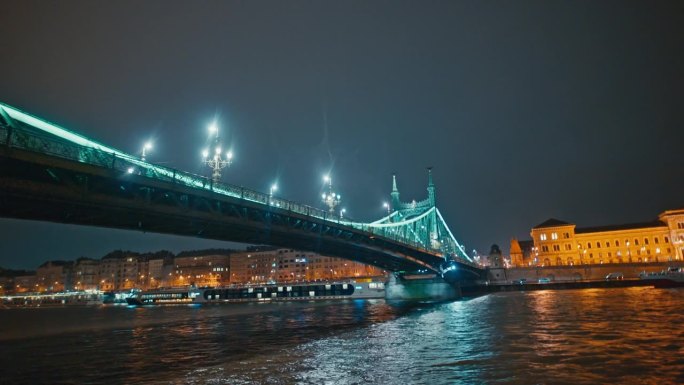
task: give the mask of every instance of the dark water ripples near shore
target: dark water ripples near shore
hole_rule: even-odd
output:
[[[0,383],[15,384],[445,384],[677,384],[684,381],[684,290],[658,290],[650,288],[630,288],[504,293],[447,303],[431,304],[389,304],[382,300],[364,301],[285,303],[187,307],[130,308],[122,307],[27,309],[0,310]]]

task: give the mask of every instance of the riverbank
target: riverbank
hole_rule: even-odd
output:
[[[602,280],[580,281],[566,281],[543,283],[527,283],[521,284],[517,283],[495,284],[467,287],[462,287],[462,293],[467,296],[476,295],[481,295],[500,292],[528,291],[551,290],[565,290],[582,289],[605,288],[649,287],[654,287],[653,281],[637,279],[625,279],[623,280]]]

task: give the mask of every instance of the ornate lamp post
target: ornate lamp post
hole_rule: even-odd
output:
[[[214,135],[214,153],[213,157],[210,157],[210,150],[206,148],[203,152],[203,162],[212,169],[212,179],[214,183],[220,182],[221,174],[221,170],[226,167],[231,166],[233,155],[231,151],[227,151],[224,158],[222,157],[221,148],[219,141],[218,129],[217,124],[213,123],[209,128],[210,135]]]
[[[392,213],[391,212],[391,209],[389,203],[385,202],[383,202],[383,208],[385,208],[386,209],[388,214]]]
[[[149,141],[145,143],[142,149],[141,159],[142,161],[146,161],[146,152],[152,149],[153,146],[151,142],[149,142]]]
[[[341,196],[333,191],[332,184],[332,180],[330,176],[326,175],[323,180],[328,184],[328,192],[322,194],[322,199],[324,203],[329,207],[330,215],[334,214],[336,206],[340,204],[341,200]]]
[[[274,205],[273,198],[274,192],[276,192],[278,188],[277,183],[276,185],[275,183],[271,185],[269,192],[269,203],[270,205]]]

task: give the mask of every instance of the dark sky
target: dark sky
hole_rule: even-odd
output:
[[[208,123],[217,116],[222,134],[234,149],[235,163],[224,175],[224,181],[265,191],[277,179],[282,197],[320,206],[321,176],[330,170],[350,216],[366,222],[383,216],[382,201],[388,199],[392,171],[396,172],[403,200],[424,198],[427,166],[433,166],[439,207],[457,238],[469,249],[487,250],[493,242],[507,250],[511,236],[527,238],[531,227],[553,216],[585,226],[652,220],[663,210],[684,206],[684,1],[645,1],[171,1],[119,2],[5,0],[0,15],[0,100],[134,154],[149,137],[156,145],[148,160],[202,174],[200,153],[206,140]],[[218,241],[1,219],[0,267],[34,268],[44,260],[100,257],[112,249],[173,250],[230,246]]]

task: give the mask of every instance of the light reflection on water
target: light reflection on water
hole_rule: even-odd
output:
[[[501,383],[512,384],[684,383],[684,290],[658,290],[647,288],[505,293],[442,304],[389,305],[383,301],[363,301],[260,304],[190,308],[186,307],[16,310],[0,311],[0,346],[0,359],[5,369],[0,382],[14,383],[169,384],[319,384],[406,383],[455,384]]]

